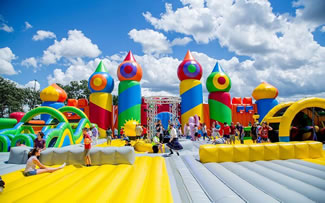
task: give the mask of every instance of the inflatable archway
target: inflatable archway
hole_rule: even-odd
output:
[[[266,121],[269,123],[279,123],[279,141],[287,142],[290,141],[290,132],[291,124],[293,120],[298,113],[304,109],[309,108],[313,108],[313,107],[325,109],[325,99],[319,98],[306,98],[300,100],[296,102],[289,102],[280,104],[274,107],[264,118],[262,122]],[[279,114],[280,111],[284,111],[280,113]]]
[[[53,108],[45,106],[40,106],[42,107],[38,107],[34,109],[33,109],[27,113],[25,115],[21,120],[20,122],[25,123],[31,120],[32,118],[41,114],[48,114],[55,118],[60,122],[68,122],[68,121],[64,115],[59,111]]]
[[[58,109],[61,113],[73,113],[77,114],[80,118],[88,118],[86,114],[81,110],[78,108],[71,106],[65,106]]]

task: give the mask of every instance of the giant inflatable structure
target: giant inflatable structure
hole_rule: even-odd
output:
[[[89,109],[89,118],[92,123],[96,123],[98,125],[100,138],[106,137],[106,130],[112,126],[112,97],[111,93],[114,87],[114,82],[113,78],[109,75],[108,71],[104,65],[102,61],[101,61],[98,66],[94,73],[89,78],[88,86],[91,92],[89,99],[90,100]]]
[[[231,81],[229,77],[224,71],[218,62],[217,62],[211,74],[208,76],[206,84],[207,88],[210,93],[209,94],[209,100],[208,100],[210,112],[210,124],[211,124],[216,121],[220,122],[222,126],[225,121],[229,125],[232,120],[231,101],[231,97],[229,93],[229,91],[231,87]]]
[[[134,122],[141,123],[141,90],[140,81],[142,77],[142,69],[140,65],[136,61],[131,51],[130,50],[123,62],[119,66],[117,72],[118,78],[120,81],[118,88],[118,127],[119,131],[127,124],[131,123],[132,127]]]
[[[202,68],[200,64],[195,60],[190,51],[187,51],[186,55],[182,62],[178,68],[177,74],[180,81],[181,110],[181,122],[183,126],[188,122],[190,117],[192,117],[196,115],[200,117],[201,122],[204,122],[203,113],[203,100],[202,85],[200,81],[202,74]]]

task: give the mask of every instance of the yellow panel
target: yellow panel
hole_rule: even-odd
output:
[[[0,196],[0,202],[35,202],[36,198],[38,203],[47,202],[167,202],[165,203],[173,202],[169,180],[164,158],[160,157],[137,157],[134,165],[128,165],[124,164],[118,165],[109,165],[86,167],[78,167],[70,165],[61,170],[51,173],[47,173],[28,177],[24,177],[21,170],[5,175],[2,177],[6,182],[6,187],[4,191]]]
[[[234,161],[237,162],[245,161],[249,160],[249,147],[250,146],[242,144],[244,145],[234,145],[233,149],[234,151]]]
[[[54,88],[56,87],[51,86],[49,86],[47,87],[41,91],[40,96],[41,100],[44,101],[57,101],[59,98],[59,92]]]
[[[181,81],[180,86],[180,95],[181,95],[190,89],[196,86],[201,84],[200,80],[194,79],[188,79]]]
[[[199,149],[200,161],[203,163],[214,162],[218,162],[218,158],[217,147],[215,145],[209,144],[207,145],[201,145]]]
[[[294,159],[295,157],[294,144],[290,143],[283,143],[279,144],[279,147],[280,159],[284,160],[289,159]]]
[[[95,104],[100,107],[109,111],[112,112],[112,95],[109,93],[103,93],[99,92],[97,93],[92,93],[89,98],[90,102]]]
[[[264,145],[262,144],[251,144],[253,145],[249,145],[249,153],[250,161],[255,161],[264,160]]]
[[[268,123],[268,119],[273,117],[278,111],[284,108],[293,104],[295,102],[284,102],[286,103],[281,103],[272,108],[265,116],[262,121],[263,123],[263,121],[267,121]]]
[[[107,130],[101,129],[103,128],[98,127],[99,138],[107,138],[106,131]]]
[[[264,146],[264,160],[278,160],[279,158],[279,148],[278,144],[274,143],[265,143]]]
[[[292,143],[294,144],[295,158],[298,159],[302,159],[309,158],[309,147],[307,143],[303,142],[294,142],[296,143]]]
[[[311,141],[306,141],[307,145],[308,143],[309,149],[309,158],[315,159],[313,158],[318,158],[322,157],[323,146],[321,142]]]
[[[201,120],[200,119],[200,123],[203,123],[204,122],[203,118],[204,120],[203,113],[203,104],[200,104],[190,110],[181,115],[182,126],[184,126],[188,121],[191,116],[199,115],[197,116],[199,116]]]
[[[233,162],[234,156],[234,152],[233,147],[232,145],[220,144],[218,146],[217,144],[218,161],[219,162]]]

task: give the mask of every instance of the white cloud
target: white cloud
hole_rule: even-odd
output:
[[[175,38],[172,42],[171,44],[172,46],[179,45],[185,46],[186,45],[190,42],[192,41],[192,39],[188,37],[183,37],[185,38]]]
[[[321,32],[325,32],[325,26],[322,26],[320,30]]]
[[[0,30],[2,30],[6,32],[13,32],[14,31],[13,27],[6,25],[8,24],[2,23],[1,27],[0,25]]]
[[[36,68],[38,67],[37,63],[37,59],[36,61],[35,57],[29,57],[31,58],[27,58],[21,62],[21,65],[27,67],[32,67],[34,68],[34,72],[36,72]]]
[[[35,41],[43,40],[49,38],[47,39],[56,38],[56,36],[53,32],[42,30],[38,30],[36,33],[38,34],[34,35],[32,39]]]
[[[31,29],[33,27],[29,22],[25,21],[25,30]]]
[[[297,0],[299,1],[294,1],[293,4],[294,7],[298,7],[296,11],[296,14],[297,18],[308,21],[310,24],[310,22],[314,24],[317,26],[325,23],[325,1],[321,0]]]
[[[129,33],[130,38],[134,40],[136,42],[141,44],[143,49],[144,54],[153,54],[155,55],[172,53],[171,47],[177,45],[181,45],[183,46],[187,44],[191,41],[191,38],[187,37],[181,38],[177,38],[170,42],[165,35],[159,32],[150,29],[140,30],[132,29]]]
[[[33,90],[34,90],[35,87],[35,91],[41,90],[40,89],[40,84],[37,80],[33,80],[31,81],[30,81],[23,86],[25,88],[29,88]]]
[[[87,57],[92,58],[96,57],[101,54],[101,52],[96,44],[93,44],[90,39],[85,36],[81,31],[77,30],[72,30],[68,31],[68,38],[64,38],[60,41],[55,40],[54,44],[48,47],[43,53],[42,62],[47,65],[55,63],[63,57],[68,59],[69,60],[74,60],[78,58]]]
[[[8,75],[12,75],[17,74],[17,73],[14,68],[11,62],[12,60],[16,59],[16,57],[13,53],[9,47],[4,47],[6,48],[0,48],[0,74]]]

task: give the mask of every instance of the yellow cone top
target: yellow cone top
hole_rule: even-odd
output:
[[[66,92],[56,84],[55,83],[51,85],[42,90],[40,94],[40,97],[42,101],[49,101],[60,102],[64,102],[66,100],[67,96]]]
[[[278,95],[278,89],[275,87],[265,82],[263,82],[255,88],[252,94],[252,95],[255,100],[266,99],[273,99],[277,97]]]

